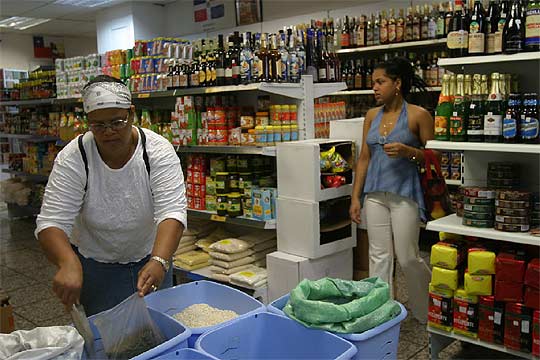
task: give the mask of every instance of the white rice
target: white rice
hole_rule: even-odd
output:
[[[231,320],[239,316],[236,312],[229,310],[223,310],[212,307],[207,304],[193,304],[182,311],[172,316],[188,327],[192,328],[196,328],[212,326]]]

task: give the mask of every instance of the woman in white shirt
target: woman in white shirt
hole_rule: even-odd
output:
[[[90,131],[72,141],[58,154],[46,188],[41,211],[37,219],[36,235],[48,258],[59,268],[53,280],[53,290],[66,306],[80,302],[89,316],[111,308],[135,292],[142,296],[161,287],[172,286],[170,262],[186,224],[186,204],[184,180],[179,159],[172,146],[166,139],[150,131],[132,126],[134,111],[129,90],[119,80],[106,76],[99,76],[84,87],[83,101]]]

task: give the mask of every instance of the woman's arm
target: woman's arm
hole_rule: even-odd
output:
[[[376,109],[370,109],[366,115],[363,127],[363,132],[362,145],[360,155],[356,164],[355,174],[352,195],[350,213],[351,219],[355,222],[360,224],[360,213],[361,209],[360,198],[364,185],[370,158],[370,150],[366,141],[373,118],[378,110]]]

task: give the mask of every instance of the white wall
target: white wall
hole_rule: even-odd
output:
[[[167,8],[163,5],[148,3],[134,2],[132,5],[132,9],[134,32],[135,40],[142,39],[151,39],[157,37],[165,36],[167,29],[165,20]]]
[[[0,38],[0,68],[24,70],[31,70],[40,65],[53,65],[52,59],[34,59],[33,39],[32,35],[27,34],[7,33],[1,33]],[[55,42],[63,43],[65,48],[66,57],[79,56],[97,52],[96,38],[74,37],[48,37],[47,35],[46,39]]]
[[[110,50],[121,49],[125,49],[133,47],[135,38],[134,31],[132,4],[126,4],[104,9],[96,15],[97,42],[98,52],[103,53]]]

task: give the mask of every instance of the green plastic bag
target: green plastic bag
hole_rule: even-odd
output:
[[[283,310],[287,315],[308,327],[317,328],[339,333],[360,333],[375,327],[397,316],[401,311],[399,304],[391,299],[388,284],[378,278],[374,277],[359,281],[350,281],[338,279],[324,278],[316,281],[304,280],[291,292],[289,301]]]

